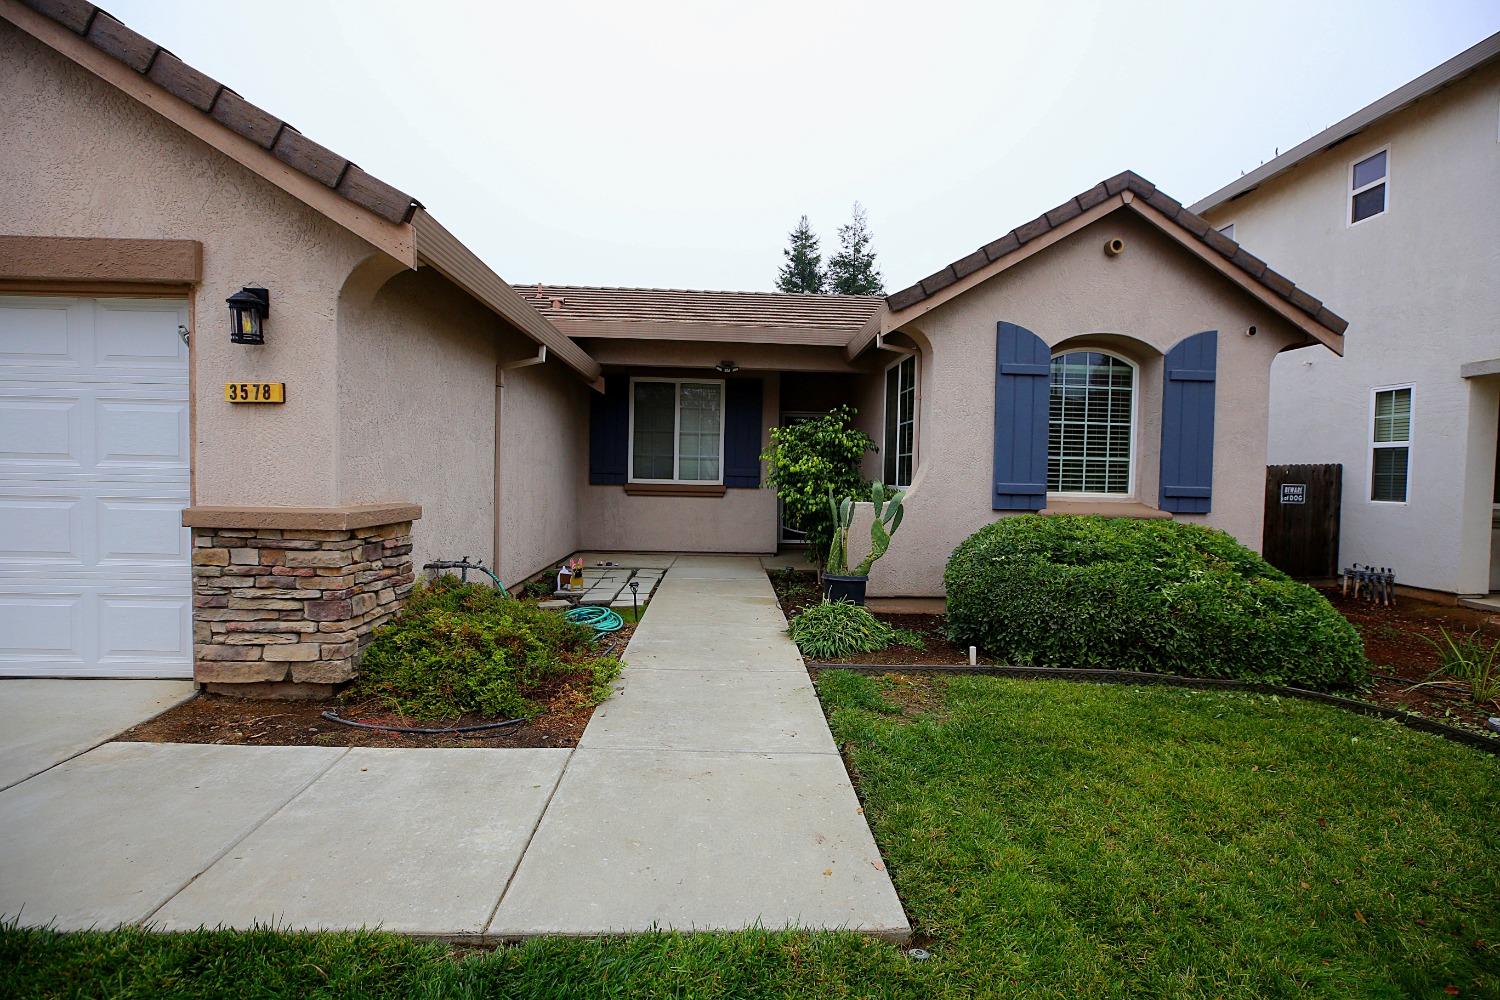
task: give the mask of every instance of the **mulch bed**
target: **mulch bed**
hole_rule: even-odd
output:
[[[1356,626],[1364,640],[1366,654],[1372,665],[1372,683],[1370,689],[1349,696],[1385,708],[1408,712],[1447,724],[1486,731],[1486,719],[1500,714],[1500,706],[1476,707],[1464,689],[1434,686],[1410,690],[1412,685],[1427,680],[1440,663],[1436,649],[1421,636],[1439,641],[1441,627],[1456,638],[1478,630],[1491,642],[1500,640],[1500,615],[1408,597],[1398,597],[1395,606],[1385,607],[1341,596],[1337,588],[1319,588],[1337,610]],[[898,645],[875,653],[852,656],[841,662],[856,665],[967,666],[968,649],[949,642],[944,635],[945,616],[933,614],[894,614],[874,612],[875,617],[893,626],[910,629],[924,635],[926,649],[918,650]],[[821,598],[813,573],[790,575],[772,573],[773,586],[788,620]],[[830,665],[807,658],[811,670]]]
[[[354,702],[340,697],[303,701],[240,698],[204,693],[116,737],[123,741],[272,746],[393,747],[405,748],[570,748],[576,746],[594,710],[571,686],[559,679],[553,688],[532,695],[547,706],[537,718],[496,730],[471,734],[405,734],[371,731],[347,726],[322,718],[321,713],[330,709],[346,719],[379,724],[441,728],[500,721],[469,715],[453,720],[421,722],[401,716],[372,701]],[[600,651],[620,655],[634,628],[628,624]]]

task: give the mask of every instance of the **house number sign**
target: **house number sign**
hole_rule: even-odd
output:
[[[225,400],[231,403],[285,403],[285,384],[278,382],[227,382],[225,386]]]
[[[1282,484],[1280,498],[1281,504],[1305,504],[1306,484]]]

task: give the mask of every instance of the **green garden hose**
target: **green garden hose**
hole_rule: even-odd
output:
[[[616,632],[622,628],[624,623],[622,617],[614,611],[606,607],[594,605],[586,605],[570,609],[563,615],[568,621],[592,627],[598,635]]]

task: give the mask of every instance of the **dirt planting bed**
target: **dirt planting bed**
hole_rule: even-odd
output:
[[[1338,693],[1385,708],[1408,712],[1442,723],[1494,735],[1486,726],[1487,718],[1500,715],[1500,705],[1477,706],[1459,685],[1412,686],[1428,680],[1439,665],[1438,651],[1429,640],[1440,641],[1442,628],[1455,638],[1477,631],[1489,642],[1500,641],[1500,615],[1400,596],[1392,608],[1343,597],[1336,588],[1320,588],[1332,605],[1360,631],[1373,674],[1367,689]],[[875,612],[875,617],[892,626],[914,631],[924,636],[924,650],[898,645],[873,653],[852,656],[841,662],[857,665],[966,666],[968,651],[945,638],[946,617],[934,614],[900,614]],[[777,572],[770,575],[782,609],[788,620],[821,598],[812,573],[791,575]],[[830,665],[807,659],[810,670]],[[981,651],[979,662],[988,662]]]
[[[581,691],[561,680],[554,687],[537,695],[546,707],[536,718],[499,729],[469,734],[404,734],[367,730],[343,725],[322,717],[323,711],[332,711],[347,719],[376,724],[440,729],[499,721],[471,716],[437,722],[419,722],[405,718],[372,701],[356,702],[339,697],[302,701],[238,698],[204,693],[118,736],[124,741],[243,745],[432,748],[468,747],[487,748],[574,748],[595,709]],[[601,644],[601,653],[620,654],[634,629],[629,624]]]

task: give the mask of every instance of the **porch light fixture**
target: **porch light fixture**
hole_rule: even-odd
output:
[[[740,371],[739,366],[730,360],[725,360],[720,362],[715,366],[715,370],[723,374],[730,374]]]
[[[246,286],[225,300],[230,308],[231,326],[231,343],[245,345],[264,345],[263,323],[269,312],[269,294],[266,288]]]

